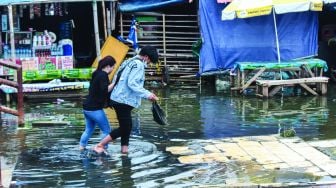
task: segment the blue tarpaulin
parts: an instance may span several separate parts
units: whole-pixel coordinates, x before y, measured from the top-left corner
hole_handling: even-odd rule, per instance
[[[185,0],[140,0],[142,1],[136,0],[121,0],[120,3],[119,10],[122,12],[131,12],[146,11],[150,11],[154,9],[164,7],[168,5],[171,5],[179,3],[185,3],[189,1]]]
[[[245,61],[255,62],[266,61],[277,61],[277,55],[276,40],[273,16],[271,15],[255,17],[244,19],[237,19],[226,21],[221,21],[221,12],[226,5],[224,4],[218,4],[214,1],[199,0],[201,30],[203,42],[200,54],[200,74],[207,72],[229,69],[233,68],[236,62]],[[292,13],[276,15],[278,33],[281,57],[281,60],[289,60],[317,55],[318,31],[318,13],[314,12],[302,12],[300,13]]]

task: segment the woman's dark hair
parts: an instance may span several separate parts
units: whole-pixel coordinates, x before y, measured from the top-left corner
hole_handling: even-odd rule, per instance
[[[107,66],[114,66],[115,62],[116,63],[115,59],[111,56],[106,56],[98,62],[98,66],[96,70],[92,73],[92,78],[95,77],[95,76],[97,72],[95,71],[99,70],[101,71],[103,69]]]
[[[105,56],[104,58],[99,61],[98,65],[97,70],[101,70],[105,68],[107,66],[114,66],[115,62],[116,63],[115,59],[111,56]]]
[[[158,53],[156,48],[152,46],[148,46],[150,45],[142,47],[139,53],[139,55],[143,56],[147,55],[151,61],[152,63],[156,63],[158,60]]]

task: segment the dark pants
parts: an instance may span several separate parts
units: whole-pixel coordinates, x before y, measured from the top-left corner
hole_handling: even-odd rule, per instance
[[[134,107],[125,104],[114,102],[116,101],[111,101],[111,103],[116,113],[119,124],[119,128],[115,129],[113,129],[110,133],[110,135],[114,141],[116,139],[120,137],[121,137],[121,145],[124,146],[128,146],[129,144],[129,140],[132,128],[132,121],[131,112]]]

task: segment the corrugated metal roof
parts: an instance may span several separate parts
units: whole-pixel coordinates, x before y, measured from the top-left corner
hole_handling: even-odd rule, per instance
[[[32,4],[45,3],[62,2],[60,3],[71,2],[93,2],[94,0],[0,0],[0,6],[8,5],[10,4],[14,5],[23,4]],[[113,1],[117,1],[115,0],[105,0],[106,2]],[[95,0],[97,1],[103,1],[101,0]]]

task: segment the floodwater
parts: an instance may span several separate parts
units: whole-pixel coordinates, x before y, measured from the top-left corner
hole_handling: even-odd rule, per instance
[[[144,101],[141,107],[133,113],[133,130],[130,145],[130,154],[121,156],[119,141],[110,145],[109,149],[110,157],[82,157],[78,150],[78,142],[84,127],[84,121],[81,109],[81,99],[74,99],[26,101],[25,108],[25,115],[26,125],[22,128],[16,127],[16,117],[2,114],[2,125],[0,129],[0,155],[10,163],[16,164],[12,179],[16,187],[185,187],[201,185],[225,185],[227,180],[240,176],[244,183],[278,183],[295,181],[308,182],[320,180],[316,177],[306,176],[298,174],[277,174],[273,172],[265,172],[265,174],[250,174],[236,166],[232,166],[220,163],[198,164],[180,164],[176,157],[164,149],[170,146],[182,146],[194,140],[206,140],[233,137],[277,134],[280,128],[294,128],[298,137],[307,140],[313,140],[336,139],[336,94],[335,85],[330,84],[327,97],[300,96],[286,97],[277,96],[268,100],[259,99],[254,96],[247,96],[233,95],[226,91],[218,91],[214,88],[176,88],[154,89],[161,99],[160,104],[167,114],[169,125],[158,125],[152,120],[151,103]],[[100,140],[98,129],[90,141],[90,148]],[[117,127],[117,122],[113,113],[108,112],[112,127]],[[50,126],[45,122],[54,122]]]

